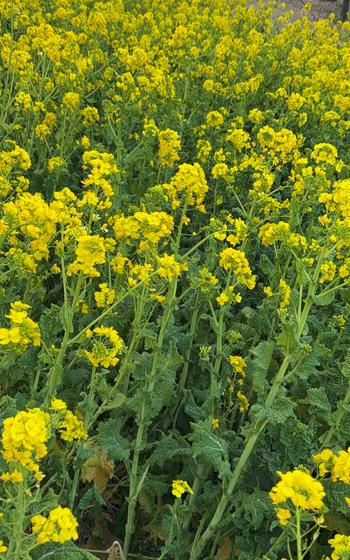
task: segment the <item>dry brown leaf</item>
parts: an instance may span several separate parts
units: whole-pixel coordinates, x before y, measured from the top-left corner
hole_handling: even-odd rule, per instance
[[[114,462],[108,459],[107,455],[104,453],[99,453],[97,452],[84,463],[82,467],[81,475],[81,479],[85,482],[95,482],[98,489],[101,493],[105,489],[108,482],[110,478],[112,478],[114,471]]]
[[[125,556],[122,549],[121,545],[120,545],[119,541],[114,541],[110,548],[106,549],[109,554],[107,560],[125,560]]]
[[[233,545],[231,539],[227,537],[224,540],[220,546],[215,556],[215,560],[230,560],[231,558]]]

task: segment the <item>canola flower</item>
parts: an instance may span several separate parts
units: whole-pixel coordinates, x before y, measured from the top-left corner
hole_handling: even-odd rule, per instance
[[[172,483],[172,493],[176,498],[180,498],[185,492],[192,494],[193,492],[191,488],[187,482],[183,480],[174,480]]]
[[[313,459],[318,466],[319,470],[321,476],[330,475],[333,482],[338,480],[346,484],[350,484],[350,448],[346,451],[341,449],[338,453],[334,453],[331,449],[325,449],[318,454],[314,455]]]
[[[314,479],[309,472],[296,469],[287,473],[277,472],[281,480],[274,486],[270,492],[270,497],[274,505],[285,504],[290,504],[296,508],[306,511],[318,511],[322,509],[324,505],[325,492],[322,483]]]
[[[342,560],[348,558],[350,554],[350,537],[345,535],[340,534],[336,534],[333,538],[328,541],[331,546],[332,546],[333,550],[331,557],[332,560]]]
[[[55,507],[57,508],[52,509],[47,517],[40,515],[36,515],[31,518],[32,526],[32,530],[38,540],[41,545],[48,542],[64,543],[71,540],[77,540],[78,536],[77,530],[78,522],[72,513],[69,508]]]
[[[30,409],[32,410],[18,412],[15,417],[5,419],[1,442],[3,448],[2,455],[7,464],[19,464],[26,470],[34,474],[36,478],[40,480],[42,478],[42,474],[39,469],[39,461],[45,457],[48,451],[47,444],[50,435],[49,426],[49,414],[37,408]]]
[[[107,368],[111,366],[115,366],[119,361],[118,354],[120,354],[123,348],[123,342],[116,330],[113,327],[102,326],[96,327],[92,330],[86,330],[86,338],[93,344],[91,350],[84,350],[84,354],[94,367],[98,367],[100,365]]]
[[[221,371],[221,360],[231,373],[228,390],[232,403],[245,413],[250,405],[243,391],[250,329],[278,346],[281,323],[308,320],[295,303],[298,291],[301,307],[306,296],[306,286],[316,286],[319,294],[350,278],[350,210],[347,180],[349,120],[349,24],[337,25],[330,20],[312,23],[305,19],[288,23],[288,14],[278,18],[265,1],[258,11],[241,0],[120,2],[18,0],[0,3],[3,31],[0,35],[4,137],[0,161],[0,234],[5,294],[14,292],[11,308],[0,329],[0,346],[6,358],[13,350],[41,366],[50,364],[58,356],[72,394],[78,394],[71,341],[80,342],[79,332],[94,321],[81,351],[94,368],[116,366],[126,339],[138,356],[152,353],[155,330],[163,320],[155,362],[162,363],[169,345],[168,334],[188,323],[191,332],[184,332],[186,343],[178,349],[184,361],[184,391],[197,387],[196,354],[206,365],[214,355],[216,373]],[[5,452],[18,457],[3,476],[4,484],[21,484],[28,468],[37,469],[45,424],[69,442],[87,438],[80,416],[68,410],[66,403],[57,397],[50,402],[50,423],[38,421],[42,429],[27,449],[27,416],[21,417]],[[301,471],[282,480],[277,494],[285,498],[276,512],[281,525],[288,525],[294,501],[311,508],[323,492]],[[320,474],[348,484],[348,451],[328,452],[318,461]],[[212,437],[228,422],[242,430],[246,427],[219,395],[211,395],[216,417],[212,421]],[[130,459],[136,479],[130,482],[129,512],[140,483],[138,459],[147,445],[147,433],[140,432],[141,446]],[[122,293],[128,325],[119,327],[120,307],[107,327],[97,316],[107,312]],[[123,382],[128,398],[145,389],[134,375],[132,350]],[[44,539],[60,534],[56,520],[50,516],[36,520],[36,534]],[[212,525],[196,522],[188,526],[199,533],[191,544],[210,549],[202,537],[213,539]],[[131,433],[145,423],[152,430],[146,406],[133,409],[129,419]],[[165,290],[171,281],[179,290],[162,316]],[[29,397],[40,395],[49,367],[39,372]],[[224,495],[218,485],[212,509],[233,497],[226,484]],[[335,558],[348,553],[346,537],[339,535],[334,550]],[[66,336],[60,349],[56,339],[62,336],[50,325],[58,316]],[[277,350],[266,380],[272,384],[279,354]],[[177,495],[190,491],[186,481],[175,481]],[[337,335],[345,336],[347,317],[339,318]],[[242,339],[234,339],[228,329],[236,322]],[[180,438],[192,437],[179,420]],[[177,247],[175,241],[180,221],[183,231]],[[163,376],[155,376],[157,389],[162,388]],[[329,310],[333,322],[339,312],[337,307]],[[28,376],[19,381],[22,395]],[[200,558],[205,552],[193,550],[193,558]],[[275,332],[266,333],[265,318]],[[215,526],[219,543],[221,520]],[[165,415],[168,402],[159,402]],[[315,309],[313,327],[317,331],[317,313]],[[179,419],[184,404],[179,398]],[[18,391],[17,380],[9,390]],[[202,340],[210,328],[210,340]],[[317,378],[322,383],[322,364]],[[262,320],[255,323],[256,310]],[[295,345],[305,348],[303,339]],[[54,308],[64,302],[63,310]]]
[[[35,346],[40,346],[41,338],[39,327],[28,315],[28,310],[32,307],[19,301],[17,301],[13,303],[12,302],[10,312],[5,317],[9,319],[11,324],[10,328],[0,328],[0,345],[12,345],[20,350],[25,350],[31,343]]]

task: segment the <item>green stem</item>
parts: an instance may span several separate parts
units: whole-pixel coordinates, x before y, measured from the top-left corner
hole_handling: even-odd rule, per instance
[[[147,396],[142,403],[138,421],[138,426],[130,475],[129,502],[128,508],[127,521],[125,531],[124,551],[127,558],[129,550],[132,536],[134,531],[135,521],[135,512],[138,495],[141,489],[142,479],[143,475],[139,476],[139,461],[144,439],[146,428],[146,418]],[[177,285],[177,279],[174,279],[169,288],[167,300],[160,329],[158,336],[157,347],[154,354],[151,371],[146,382],[146,393],[152,395],[156,381],[156,373],[167,327],[172,312],[173,302],[176,295]]]
[[[93,366],[90,380],[89,393],[88,398],[86,415],[85,419],[85,423],[86,429],[88,429],[90,424],[90,419],[91,419],[94,400],[95,391],[96,373],[96,368],[97,367]]]
[[[340,426],[343,418],[347,411],[347,406],[350,402],[350,384],[344,398],[341,402],[340,401],[341,406],[338,405],[338,409],[337,409],[332,427],[322,436],[321,435],[320,441],[322,445],[322,448],[326,448],[332,440],[334,433],[338,432]]]
[[[226,509],[228,502],[233,491],[250,456],[260,435],[267,423],[267,421],[261,423],[256,427],[255,431],[249,438],[242,454],[233,472],[226,492],[221,498],[214,514],[207,528],[201,536],[196,535],[194,543],[191,550],[190,559],[192,560],[196,560],[201,557],[202,552],[207,543],[215,533],[216,529],[219,524]]]
[[[137,499],[141,489],[143,478],[147,475],[147,470],[139,477],[139,461],[141,452],[144,442],[144,438],[147,424],[146,417],[147,395],[153,393],[156,380],[156,374],[166,331],[170,317],[173,311],[173,303],[176,296],[178,279],[176,277],[169,286],[167,298],[164,308],[164,312],[158,336],[157,345],[153,355],[152,367],[149,375],[147,376],[145,390],[146,394],[141,406],[141,410],[138,419],[138,427],[135,444],[130,474],[130,478],[127,520],[125,530],[124,552],[127,558],[131,542],[131,538],[134,532],[135,522],[135,515]],[[183,226],[188,204],[185,204],[181,216],[175,242],[175,256],[178,256]]]
[[[301,529],[301,525],[300,512],[299,508],[296,508],[296,530],[297,550],[297,560],[303,560],[302,546]]]
[[[14,541],[11,541],[11,544],[16,543],[14,553],[12,557],[10,551],[11,547],[9,547],[8,558],[15,560],[21,560],[23,551],[23,545],[24,525],[26,508],[25,498],[22,485],[21,483],[18,487],[18,492],[16,508],[16,530],[13,536]]]
[[[266,421],[258,421],[255,426],[253,431],[246,442],[245,447],[231,475],[226,492],[222,496],[211,520],[204,533],[201,536],[198,531],[191,550],[190,560],[197,560],[210,539],[212,538],[220,522],[235,488],[255,446],[257,441],[268,423],[267,419]],[[279,391],[291,361],[291,354],[286,354],[275,378],[265,402],[265,408],[271,407]],[[312,305],[312,297],[308,297],[305,303],[298,327],[297,332],[297,339],[298,341],[305,327],[308,315]],[[315,283],[309,290],[309,295],[313,294]]]
[[[69,506],[72,511],[74,507],[74,505],[75,499],[78,488],[80,476],[80,468],[76,468],[71,489],[69,496]]]
[[[99,416],[106,411],[109,410],[109,405],[113,400],[122,382],[124,381],[122,389],[122,393],[125,395],[127,394],[129,378],[128,372],[131,358],[139,343],[141,337],[140,333],[141,329],[141,321],[146,303],[145,290],[143,290],[140,299],[137,304],[135,318],[133,322],[132,336],[118,374],[108,397],[109,398],[105,398],[95,413],[91,422],[90,421],[89,429],[90,429]]]

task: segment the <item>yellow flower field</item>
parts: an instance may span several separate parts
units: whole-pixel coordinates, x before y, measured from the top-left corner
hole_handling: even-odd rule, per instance
[[[267,0],[248,7],[244,0],[0,0],[0,365],[0,480],[0,557],[10,560],[91,560],[101,558],[128,560],[260,560],[350,560],[350,47],[350,23],[329,19],[310,22],[307,3],[300,19]]]

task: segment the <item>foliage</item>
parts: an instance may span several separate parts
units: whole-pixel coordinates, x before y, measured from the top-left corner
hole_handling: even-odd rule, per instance
[[[350,410],[350,153],[350,25],[329,20],[312,23],[305,16],[293,22],[290,13],[279,14],[273,1],[247,8],[244,0],[104,0],[0,0],[0,118],[1,138],[0,179],[0,393],[2,433],[0,551],[10,560],[26,558],[88,558],[120,541],[125,556],[200,560],[238,557],[242,560],[315,557],[348,558],[347,462]],[[298,502],[281,506],[277,521],[269,491],[278,485],[276,471],[282,472],[281,481],[297,482],[305,492],[323,476],[322,506],[301,513]],[[342,478],[328,465],[317,475],[312,457],[325,450],[344,461]],[[315,533],[307,532],[316,518]]]

